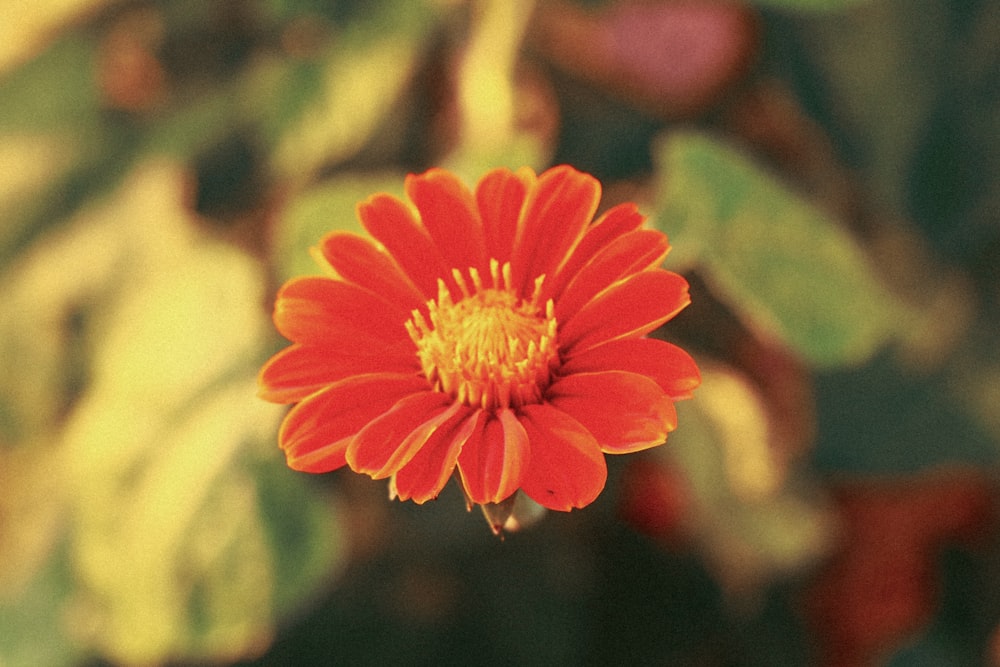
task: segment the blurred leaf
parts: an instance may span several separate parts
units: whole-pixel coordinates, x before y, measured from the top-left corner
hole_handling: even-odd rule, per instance
[[[781,9],[808,11],[839,11],[846,10],[859,5],[870,3],[872,0],[749,0],[751,4],[763,7],[769,7]]]
[[[25,131],[36,133],[45,130],[82,128],[95,121],[98,115],[98,103],[97,92],[92,79],[87,73],[93,63],[95,44],[93,39],[74,32],[60,40],[30,62],[0,77],[0,132]]]
[[[0,228],[0,268],[32,241],[57,218],[66,215],[65,205],[78,205],[82,184],[81,173],[100,163],[86,154],[102,149],[113,152],[117,145],[113,140],[102,143],[98,98],[91,77],[80,73],[91,66],[95,47],[93,39],[75,33],[62,38],[35,59],[0,77],[0,185],[0,215],[4,221]]]
[[[902,305],[888,294],[854,241],[831,218],[735,150],[714,139],[696,134],[673,134],[660,149],[660,162],[665,182],[660,198],[658,225],[669,233],[676,249],[671,261],[683,266],[695,261],[721,297],[754,327],[772,333],[817,366],[831,366],[861,363],[905,325],[908,317]]]
[[[57,667],[81,664],[85,653],[82,647],[72,639],[63,624],[57,621],[65,611],[63,604],[72,587],[72,579],[66,565],[64,554],[60,553],[54,556],[45,558],[38,563],[38,571],[31,580],[13,589],[5,590],[0,594],[0,665],[7,667],[35,667],[42,665]]]
[[[695,400],[677,405],[681,427],[670,438],[671,446],[654,450],[669,463],[678,462],[688,481],[694,536],[723,587],[738,597],[752,598],[775,580],[800,573],[824,555],[830,546],[832,526],[829,510],[816,497],[816,489],[794,471],[784,469],[783,462],[776,461],[766,409],[748,381],[728,369],[702,364],[703,382]]]
[[[430,2],[387,2],[381,11],[367,12],[333,37],[333,44],[315,64],[307,63],[283,72],[267,98],[267,126],[278,141],[275,149],[274,161],[277,172],[300,179],[309,177],[321,167],[341,161],[359,151],[392,109],[413,76],[425,39],[440,13]],[[315,94],[304,95],[302,90],[309,90]]]
[[[237,85],[219,87],[211,94],[199,98],[179,107],[150,127],[143,138],[142,148],[145,152],[184,159],[232,132],[234,127],[239,127],[248,122],[245,111],[239,110]]]
[[[52,175],[32,200],[17,208],[0,237],[0,267],[93,198],[115,188],[140,157],[153,154],[184,160],[226,139],[235,129],[261,139],[271,152],[272,167],[282,176],[301,182],[311,180],[316,170],[347,158],[361,148],[381,124],[408,83],[427,35],[445,12],[432,3],[384,0],[374,12],[369,4],[325,8],[308,3],[265,8],[260,30],[273,30],[289,41],[278,52],[248,37],[241,47],[252,51],[231,62],[207,61],[175,75],[164,103],[152,112],[136,114],[114,112],[104,108],[94,70],[99,40],[89,32],[76,31],[51,44],[40,56],[0,78],[0,134],[54,135],[72,149],[71,169]],[[217,19],[220,13],[196,3],[190,7],[166,5],[167,35],[210,39],[211,29],[226,30],[226,26],[204,26],[196,19],[203,14]],[[220,46],[208,55],[225,61],[227,51]],[[328,26],[323,10],[335,15]],[[305,35],[302,45],[295,42],[295,34]]]
[[[174,168],[144,167],[113,198],[76,218],[12,268],[19,290],[18,336],[27,342],[31,331],[43,342],[31,359],[55,352],[47,368],[54,384],[76,362],[86,366],[78,396],[61,397],[72,407],[61,436],[20,441],[19,459],[34,463],[19,478],[27,488],[51,489],[50,504],[68,509],[72,606],[55,599],[47,625],[68,623],[77,639],[114,661],[128,664],[232,659],[265,649],[279,615],[299,607],[338,561],[339,544],[329,503],[305,486],[303,477],[286,470],[274,441],[281,410],[256,398],[255,373],[270,332],[262,306],[264,280],[260,266],[240,251],[204,236],[181,208],[182,174]],[[59,318],[65,308],[82,312],[79,348],[66,351]],[[43,297],[32,311],[30,294]],[[36,392],[41,402],[47,388],[43,383]],[[38,513],[15,517],[27,522]],[[30,656],[31,646],[16,649]]]
[[[928,125],[942,86],[958,74],[950,53],[948,24],[957,25],[958,19],[948,16],[954,3],[943,0],[926,1],[917,12],[908,0],[885,0],[869,4],[861,10],[801,22],[801,38],[805,59],[812,64],[807,85],[821,91],[828,103],[811,110],[824,123],[849,142],[844,148],[863,169],[866,187],[877,195],[882,205],[893,211],[907,211],[907,191],[920,145],[939,139]]]
[[[4,136],[0,148],[0,220],[5,221],[0,227],[0,267],[4,260],[16,255],[24,238],[29,237],[27,227],[46,206],[45,199],[53,181],[61,181],[80,159],[80,142],[68,132],[58,134],[27,134],[17,133]]]
[[[442,166],[456,174],[472,189],[480,178],[490,170],[499,167],[506,167],[513,170],[528,166],[539,172],[546,168],[548,159],[545,149],[538,137],[525,132],[513,132],[501,146],[484,150],[477,148],[468,149],[464,146],[449,155]]]
[[[310,254],[310,249],[318,246],[320,239],[329,232],[337,230],[350,231],[366,234],[361,226],[356,213],[357,204],[375,193],[386,192],[399,197],[403,196],[403,174],[356,176],[342,176],[300,194],[290,203],[279,219],[275,239],[275,252],[278,276],[283,280],[300,275],[316,275],[322,270]]]
[[[50,585],[37,579],[50,576],[41,572],[52,566],[52,553],[65,532],[66,496],[66,471],[49,457],[43,458],[38,457],[38,447],[47,445],[53,436],[49,433],[50,439],[36,441],[35,447],[22,446],[16,449],[0,450],[0,528],[0,608],[5,601],[21,599],[26,588]],[[0,642],[0,665],[4,653]],[[0,627],[0,638],[6,634]]]
[[[276,447],[276,435],[272,431],[265,442],[265,455],[258,456],[251,470],[257,487],[260,521],[269,552],[273,580],[271,621],[275,622],[297,614],[324,591],[321,584],[331,581],[339,571],[347,538],[344,528],[345,513],[337,503],[307,486],[310,477],[290,470],[284,463],[283,456]]]
[[[84,350],[73,348],[81,344],[81,328],[95,297],[108,287],[114,265],[122,259],[129,229],[111,229],[105,221],[111,217],[108,207],[99,205],[78,215],[75,229],[52,232],[26,251],[15,253],[16,247],[4,249],[13,259],[1,276],[5,287],[0,298],[0,307],[5,315],[0,321],[0,377],[5,378],[0,384],[0,445],[11,446],[49,439],[72,397],[84,360],[72,356]],[[52,172],[61,172],[60,160],[51,153],[53,139],[10,141],[6,149],[0,149],[0,159],[11,156],[11,162],[3,166],[19,173],[27,182],[14,189],[14,196],[0,204],[0,213],[11,211],[14,220],[19,204],[29,208],[33,198],[41,199],[36,182],[45,177],[29,175],[45,168],[37,163],[47,161]]]

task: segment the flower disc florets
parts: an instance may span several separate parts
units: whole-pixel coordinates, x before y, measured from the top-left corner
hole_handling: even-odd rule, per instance
[[[451,394],[464,404],[492,410],[541,402],[544,389],[548,386],[552,369],[558,362],[556,339],[557,326],[551,299],[543,306],[538,301],[543,278],[536,280],[534,293],[530,299],[520,299],[510,288],[510,264],[501,266],[495,260],[491,262],[491,286],[485,286],[478,271],[469,268],[471,287],[459,271],[454,271],[453,276],[462,296],[456,303],[444,282],[439,280],[437,299],[427,302],[428,318],[416,310],[406,327],[416,345],[423,372],[436,390]]]

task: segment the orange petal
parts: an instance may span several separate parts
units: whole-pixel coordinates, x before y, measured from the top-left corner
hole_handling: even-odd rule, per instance
[[[440,277],[450,275],[451,267],[447,265],[438,248],[429,235],[419,223],[407,204],[387,194],[376,194],[358,205],[358,216],[366,230],[381,243],[427,299],[436,298],[438,291],[437,282]]]
[[[676,428],[677,416],[672,402],[653,380],[643,375],[622,371],[606,371],[572,375],[559,379],[548,388],[547,399],[552,405],[580,422],[595,438],[604,452],[617,454],[638,451],[663,443],[669,433]]]
[[[288,465],[294,469],[309,472],[324,472],[344,466],[346,448],[352,437],[371,421],[387,411],[403,396],[427,390],[427,381],[417,376],[388,373],[377,373],[347,378],[304,400],[292,409],[284,419],[279,432],[279,442],[286,454]]]
[[[488,269],[483,229],[475,199],[469,189],[452,173],[439,168],[429,170],[421,175],[409,175],[405,182],[405,191],[420,213],[422,223],[449,266],[463,272],[472,266],[483,272]]]
[[[609,370],[623,370],[651,377],[671,399],[678,400],[691,397],[693,391],[700,383],[700,373],[694,361],[687,352],[675,345],[655,338],[627,338],[610,342],[569,357],[560,367],[560,374],[571,375],[577,373],[597,372]]]
[[[522,423],[529,437],[531,455],[522,478],[521,489],[536,502],[550,509],[561,511],[584,507],[593,501],[604,488],[607,477],[606,464],[598,442],[581,423],[549,404],[526,405],[522,410]]]
[[[528,191],[536,182],[536,177],[533,171],[528,168],[523,168],[516,173],[504,168],[499,168],[488,173],[480,179],[476,191],[476,199],[482,221],[487,255],[502,264],[510,260],[514,245],[523,204]]]
[[[277,353],[263,366],[258,377],[259,397],[277,403],[290,403],[298,401],[335,382],[350,376],[384,372],[416,374],[421,369],[412,344],[405,343],[394,346],[382,346],[377,353],[363,355],[357,354],[346,354],[335,348],[294,344]]]
[[[604,213],[587,231],[555,276],[547,281],[546,297],[561,294],[565,287],[586,263],[603,248],[617,238],[641,227],[646,218],[639,213],[635,203],[624,203],[613,207]]]
[[[458,413],[470,409],[446,394],[432,391],[427,391],[404,397],[386,413],[363,428],[352,441],[346,454],[347,461],[354,471],[368,474],[375,479],[388,477],[396,473],[409,462],[435,431]]]
[[[305,277],[290,280],[277,293],[274,312],[274,322],[280,333],[293,342],[334,346],[350,339],[378,339],[382,345],[408,339],[405,323],[410,317],[409,311],[387,301],[374,293],[351,283],[320,277]],[[351,348],[370,349],[360,342],[353,344]]]
[[[659,264],[669,251],[666,236],[657,231],[648,229],[638,229],[616,239],[601,250],[585,265],[569,283],[562,293],[556,295],[556,321],[580,310],[587,302],[619,280]]]
[[[537,184],[528,197],[523,214],[523,223],[519,231],[511,261],[514,284],[523,296],[531,296],[535,279],[543,274],[551,279],[570,251],[582,237],[595,212],[600,199],[601,189],[598,180],[563,164],[543,172],[538,178]]]
[[[630,336],[644,335],[674,316],[690,302],[687,281],[679,275],[660,269],[654,269],[639,273],[607,289],[562,323],[559,333],[560,349],[569,357],[606,342]]]
[[[393,479],[393,488],[397,497],[401,500],[411,499],[418,503],[423,503],[437,497],[451,476],[463,446],[475,430],[483,410],[476,410],[470,414],[465,411],[459,411],[449,420],[436,429],[408,463],[398,470]]]
[[[350,232],[333,232],[324,237],[319,244],[322,254],[338,274],[346,281],[354,283],[377,294],[409,311],[422,307],[427,300],[404,273],[394,259],[366,238]]]
[[[459,457],[458,465],[466,495],[476,504],[499,503],[513,494],[520,485],[522,474],[529,457],[529,444],[527,432],[510,409],[503,409],[485,419],[465,445]]]

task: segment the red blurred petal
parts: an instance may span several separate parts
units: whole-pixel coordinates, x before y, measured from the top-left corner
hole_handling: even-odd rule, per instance
[[[384,246],[427,299],[436,297],[438,292],[437,283],[439,278],[450,275],[450,269],[433,240],[420,224],[407,204],[387,194],[376,194],[358,205],[358,216],[366,230]]]
[[[580,422],[595,438],[605,453],[619,454],[643,450],[663,443],[677,424],[677,414],[669,398],[652,379],[640,374],[617,370],[573,375],[559,379],[548,388],[547,401]]]
[[[595,213],[600,197],[601,190],[599,182],[591,176],[577,171],[571,167],[564,165],[547,170],[539,176],[536,188],[529,194],[511,262],[514,284],[522,296],[531,296],[535,279],[542,275],[553,277],[569,252],[580,239]]]
[[[666,236],[657,231],[648,229],[639,229],[617,238],[598,253],[578,272],[558,298],[560,312],[575,313],[602,291],[619,280],[659,264],[669,251]]]
[[[678,346],[655,338],[627,338],[610,342],[569,357],[560,367],[560,373],[568,375],[609,370],[623,370],[650,376],[671,399],[678,400],[691,397],[693,391],[700,383],[700,372],[691,356]]]
[[[488,257],[495,259],[502,264],[510,260],[514,245],[523,204],[528,191],[536,182],[535,173],[526,167],[514,173],[504,167],[487,173],[478,183],[476,191],[476,199],[482,221],[486,247]]]
[[[560,304],[556,304],[556,320],[562,323],[560,330],[560,349],[564,350],[568,357],[603,343],[628,336],[643,335],[670,319],[689,303],[688,284],[682,276],[663,270],[656,269],[642,272],[627,279],[604,291],[576,313],[560,311]]]
[[[756,15],[750,3],[701,1],[588,3],[605,9],[574,2],[543,2],[533,19],[529,38],[531,46],[558,68],[607,90],[617,99],[621,99],[661,118],[694,117],[704,113],[753,63],[753,56],[759,41]]]
[[[471,414],[466,411],[460,411],[436,429],[410,460],[395,475],[392,482],[395,494],[401,500],[411,499],[420,504],[436,498],[452,474],[460,453],[463,447],[476,428],[482,411],[477,410]]]
[[[480,425],[462,450],[458,463],[466,495],[476,504],[498,503],[506,499],[518,489],[524,468],[529,458],[529,441],[526,431],[511,410],[503,409],[481,421]]]
[[[995,487],[980,470],[941,470],[899,479],[870,482],[839,482],[832,487],[844,531],[840,551],[825,565],[806,595],[806,613],[820,640],[820,653],[824,664],[851,665],[877,664],[879,659],[908,636],[912,636],[933,615],[939,583],[937,562],[940,550],[949,543],[987,535],[993,528],[998,506]]]
[[[753,14],[743,7],[726,3],[689,2],[685,3],[666,3],[657,6],[621,5],[608,17],[606,38],[607,60],[615,68],[619,86],[633,89],[624,94],[658,101],[664,107],[677,107],[677,111],[690,113],[709,104],[728,85],[748,67],[755,40]]]
[[[444,393],[427,391],[408,396],[402,399],[387,412],[363,428],[352,441],[346,454],[347,461],[354,471],[368,474],[375,479],[389,477],[409,462],[435,431],[458,413],[471,410]]]
[[[431,169],[423,174],[408,176],[405,183],[405,191],[420,213],[422,223],[450,267],[464,272],[471,266],[483,271],[488,270],[483,229],[475,199],[470,191],[454,174],[442,169]]]
[[[348,232],[334,232],[325,236],[320,243],[322,254],[339,275],[346,281],[354,283],[379,295],[409,311],[419,308],[425,304],[426,299],[400,268],[393,258],[381,250],[367,238]]]
[[[536,502],[552,510],[565,511],[586,506],[594,500],[604,488],[607,477],[606,464],[598,442],[582,424],[553,406],[544,403],[525,406],[522,410],[522,423],[529,437],[530,457],[521,482],[521,489]]]
[[[405,344],[392,347],[383,347],[380,353],[367,355],[345,354],[335,349],[294,344],[273,356],[262,368],[259,375],[259,394],[262,399],[277,403],[290,403],[298,401],[326,386],[349,376],[386,372],[405,374],[420,372],[420,366],[411,344]]]
[[[374,293],[351,283],[320,277],[301,277],[287,282],[277,293],[273,318],[278,331],[292,342],[333,346],[345,339],[378,339],[380,347],[409,338],[404,325],[410,316],[410,312],[383,299]],[[356,349],[360,345],[355,343],[350,349]],[[363,349],[371,349],[362,343]]]
[[[690,482],[679,464],[647,458],[637,457],[629,462],[622,474],[618,506],[618,514],[624,521],[643,534],[658,538],[669,546],[681,546],[694,536],[689,524],[695,502]]]
[[[345,462],[345,451],[351,438],[368,423],[391,408],[401,397],[427,390],[427,380],[416,376],[387,373],[377,373],[347,378],[306,399],[293,408],[284,419],[279,432],[279,441],[291,468],[308,472],[324,472],[341,467]]]
[[[599,251],[617,238],[641,227],[646,218],[639,213],[635,203],[623,203],[609,209],[590,227],[564,264],[546,285],[546,296],[558,297],[583,266],[589,262]]]

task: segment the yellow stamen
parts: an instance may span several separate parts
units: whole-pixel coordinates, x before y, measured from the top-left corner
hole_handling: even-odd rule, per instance
[[[405,326],[414,342],[425,375],[438,391],[449,393],[465,404],[491,410],[540,402],[558,358],[556,343],[556,323],[552,301],[540,303],[544,276],[536,278],[532,295],[528,300],[519,299],[510,287],[512,283],[510,264],[490,260],[490,286],[486,286],[479,272],[473,268],[468,269],[468,280],[457,270],[453,270],[453,277],[463,297],[456,304],[443,280],[438,280],[438,297],[427,304],[428,318],[416,310]]]

